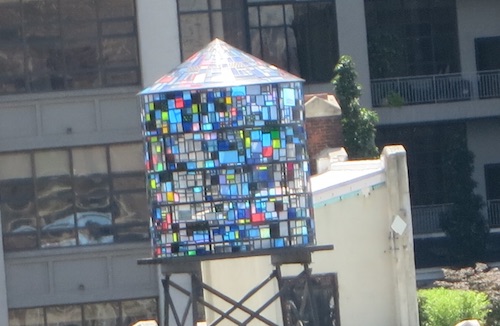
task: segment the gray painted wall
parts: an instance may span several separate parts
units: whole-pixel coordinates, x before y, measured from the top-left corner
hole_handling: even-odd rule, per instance
[[[6,279],[9,308],[18,308],[35,306],[78,303],[158,296],[157,271],[154,265],[139,265],[136,260],[150,257],[150,250],[149,243],[139,244],[115,245],[78,248],[62,248],[19,253],[6,253]]]
[[[3,247],[3,242],[1,238],[2,230],[2,223],[0,223],[0,325],[8,325],[7,292],[6,286],[5,271],[5,265]],[[1,220],[1,211],[0,213],[0,222]]]
[[[17,150],[93,144],[103,144],[116,142],[135,141],[141,139],[140,113],[138,99],[135,94],[140,90],[136,87],[133,88],[123,88],[87,91],[80,91],[51,94],[40,94],[21,97],[9,96],[0,97],[0,151]]]

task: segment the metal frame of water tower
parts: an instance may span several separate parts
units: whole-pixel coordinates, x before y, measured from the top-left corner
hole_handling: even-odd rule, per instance
[[[277,326],[279,325],[260,314],[276,300],[280,299],[283,321],[286,317],[284,308],[285,304],[283,295],[290,287],[289,283],[284,284],[281,270],[283,265],[294,264],[299,264],[303,266],[302,272],[292,278],[296,280],[301,280],[305,285],[301,294],[305,299],[299,308],[297,307],[299,314],[307,309],[314,325],[318,325],[319,315],[311,296],[310,286],[312,278],[312,271],[309,265],[312,261],[312,253],[318,251],[333,250],[333,245],[293,247],[226,254],[218,254],[203,256],[141,259],[138,264],[160,264],[162,272],[165,277],[162,281],[165,300],[165,325],[168,325],[169,320],[175,320],[177,326],[186,326],[189,319],[189,311],[196,317],[198,305],[200,305],[218,314],[218,318],[209,325],[218,325],[223,321],[229,321],[237,325],[246,325],[257,320],[262,325]],[[233,299],[215,289],[203,281],[201,275],[201,265],[202,261],[248,257],[253,256],[270,256],[272,264],[274,268],[268,277],[249,291],[241,299]],[[249,308],[244,304],[274,279],[277,283],[279,290],[258,308]],[[196,293],[196,289],[201,289],[213,295],[225,303],[225,310],[206,301]],[[188,302],[183,311],[177,311],[171,293],[174,289],[188,297]],[[187,289],[176,283],[170,277],[175,274],[190,274],[192,285],[191,289]],[[230,315],[237,310],[241,310],[248,315],[247,320],[239,321]],[[229,303],[230,308],[226,309]]]

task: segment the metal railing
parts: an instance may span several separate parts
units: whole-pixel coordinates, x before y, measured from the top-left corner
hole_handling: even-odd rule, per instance
[[[413,231],[415,235],[435,233],[443,232],[440,225],[440,216],[454,204],[439,204],[437,205],[429,205],[413,206],[412,211]],[[487,207],[488,221],[490,228],[500,228],[500,199],[487,200]]]
[[[486,71],[474,73],[462,73],[431,75],[427,76],[404,77],[381,79],[376,79],[371,81],[372,103],[373,107],[411,105],[430,103],[437,103],[457,101],[464,101],[500,97],[500,70]]]
[[[488,219],[490,228],[499,228],[500,226],[500,199],[497,199],[493,200],[487,200]]]
[[[446,211],[451,208],[452,204],[439,204],[435,205],[430,205],[412,206],[412,216],[413,232],[415,235],[419,234],[423,234],[438,233],[443,232],[440,225],[440,216]]]

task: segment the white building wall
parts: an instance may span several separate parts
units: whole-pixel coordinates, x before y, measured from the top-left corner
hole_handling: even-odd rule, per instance
[[[371,100],[370,79],[366,30],[366,24],[364,6],[364,0],[336,0],[339,50],[339,55],[347,55],[351,56],[356,66],[356,70],[358,74],[358,81],[362,86],[362,96],[360,100],[361,105],[367,107],[371,107]]]
[[[159,78],[180,64],[180,56],[179,37],[176,0],[155,0],[141,1],[137,0],[136,3],[141,64],[141,68],[143,85],[148,86],[152,84]]]
[[[416,295],[416,285],[407,170],[406,165],[406,153],[400,145],[384,149],[382,161],[375,161],[378,171],[366,172],[369,168],[373,170],[374,162],[370,162],[363,168],[362,162],[344,162],[336,172],[314,176],[312,180],[313,196],[317,241],[318,245],[334,245],[334,251],[319,251],[313,254],[313,261],[310,266],[314,274],[329,273],[338,273],[340,318],[342,326],[376,325],[391,326],[418,326],[418,309]],[[240,298],[270,274],[272,268],[269,257],[254,257],[211,261],[203,264],[203,279],[209,285],[233,298]],[[276,284],[265,289],[248,304],[261,304],[277,291]],[[408,225],[401,236],[393,232],[391,226],[397,214]],[[264,312],[272,320],[281,319],[281,312],[276,304]],[[297,275],[301,270],[299,265],[283,266],[283,275]],[[216,316],[208,314],[209,320],[213,320]],[[325,187],[325,183],[334,185]],[[210,302],[214,298],[206,297]]]
[[[67,146],[75,146],[91,144],[102,144],[118,142],[137,141],[141,139],[140,111],[136,94],[139,89],[135,87],[120,88],[86,91],[63,92],[52,94],[35,94],[24,96],[7,96],[0,98],[0,151],[6,151]]]
[[[397,325],[395,310],[394,286],[390,245],[388,236],[390,232],[385,221],[386,217],[387,187],[375,189],[368,197],[357,194],[333,204],[315,208],[315,217],[317,228],[317,238],[318,244],[332,243],[335,248],[333,252],[321,252],[314,254],[314,262],[311,267],[315,273],[323,273],[334,271],[338,273],[340,317],[342,326],[375,325]]]

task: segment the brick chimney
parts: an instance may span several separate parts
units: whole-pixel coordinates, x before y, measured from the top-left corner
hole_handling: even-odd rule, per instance
[[[316,174],[318,170],[316,162],[322,156],[326,149],[332,149],[342,147],[344,143],[343,138],[341,120],[341,109],[333,94],[321,93],[319,94],[311,94],[305,95],[305,113],[306,119],[305,126],[307,135],[308,151],[311,167],[312,174]]]

